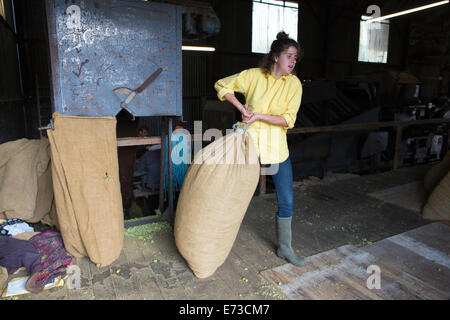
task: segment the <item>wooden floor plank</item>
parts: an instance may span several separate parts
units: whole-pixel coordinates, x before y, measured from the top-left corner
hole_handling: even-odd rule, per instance
[[[263,276],[279,288],[289,299],[446,299],[450,298],[450,276],[448,266],[449,252],[442,252],[421,243],[417,238],[424,237],[431,232],[435,237],[439,237],[436,232],[437,228],[443,232],[439,239],[447,239],[449,233],[447,229],[436,226],[429,225],[398,235],[389,238],[361,248],[356,248],[352,246],[344,246],[315,255],[309,258],[306,266],[301,268],[296,267],[289,264],[262,272]],[[368,276],[366,270],[369,265],[376,265],[381,269],[382,288],[370,290],[366,284]]]
[[[89,265],[90,272],[92,276],[92,287],[95,300],[110,300],[117,299],[117,295],[116,295],[112,281],[111,274],[109,266],[101,267],[97,267],[95,264],[91,263]]]
[[[212,277],[198,280],[177,251],[172,234],[166,233],[169,229],[149,228],[153,237],[132,238],[135,234],[128,234],[124,239],[123,255],[108,267],[97,269],[88,258],[74,261],[80,265],[82,290],[70,290],[66,288],[56,288],[44,293],[23,296],[18,299],[128,299],[221,299],[254,300],[290,298],[281,293],[285,289],[295,299],[448,299],[449,286],[448,279],[449,236],[448,225],[439,222],[439,228],[414,210],[383,201],[367,194],[396,187],[399,192],[404,186],[421,180],[429,167],[422,166],[363,176],[343,181],[307,185],[305,190],[294,189],[294,208],[292,228],[292,245],[297,254],[307,256],[309,260],[305,267],[297,268],[276,256],[276,216],[277,206],[275,194],[270,194],[252,199],[229,257]],[[371,264],[381,267],[381,289],[368,290],[366,283],[368,276],[366,269]]]
[[[215,275],[225,283],[232,295],[231,295],[230,299],[239,299],[243,297],[253,295],[259,289],[258,287],[260,280],[257,273],[252,269],[246,261],[242,259],[232,251],[228,256],[224,263],[217,269]]]
[[[363,252],[352,246],[344,246],[339,248],[315,255],[309,258],[306,266],[301,268],[288,264],[270,271],[263,273],[289,297],[292,299],[367,299],[371,296],[375,298],[372,294],[359,290],[358,286],[354,287],[348,281],[344,281],[342,274],[354,278],[356,273],[361,273],[360,267],[354,263],[363,261],[368,254]],[[354,279],[353,282],[359,282],[364,283],[364,280],[358,279],[358,281]],[[364,257],[355,257],[358,255],[364,255]],[[364,288],[361,284],[359,287]],[[351,256],[354,258],[352,262]]]
[[[80,289],[73,288],[68,290],[67,299],[82,300],[87,299],[85,300],[93,299],[94,295],[92,287],[92,276],[90,270],[89,264],[92,264],[88,257],[84,257],[80,258],[72,258],[72,265],[78,266],[80,269]]]
[[[122,250],[121,255],[109,266],[110,270],[112,283],[116,294],[118,299],[139,299],[139,288],[136,282],[131,280],[132,274],[131,268],[133,264],[130,265],[124,250]]]
[[[425,204],[428,196],[426,191],[423,185],[423,181],[416,181],[410,183],[390,188],[377,191],[369,194],[371,196],[381,200],[407,209],[415,212],[420,213],[424,204]]]
[[[425,226],[414,229],[403,233],[403,235],[415,240],[426,246],[434,248],[436,250],[446,253],[450,253],[450,226],[445,225],[441,223],[434,222]]]
[[[269,269],[284,263],[284,261],[277,257],[275,252],[276,248],[270,243],[264,241],[256,234],[245,226],[241,226],[241,229],[235,242],[232,248],[232,252],[254,269],[259,272],[263,270]],[[241,233],[246,235],[245,239],[241,238]]]
[[[432,262],[417,255],[413,252],[389,240],[384,240],[374,245],[369,246],[363,249],[377,257],[377,264],[380,268],[384,278],[385,270],[391,270],[397,282],[403,282],[410,287],[411,291],[417,292],[418,296],[422,291],[425,299],[427,290],[432,297],[441,298],[449,297],[449,269],[441,266],[437,266]]]

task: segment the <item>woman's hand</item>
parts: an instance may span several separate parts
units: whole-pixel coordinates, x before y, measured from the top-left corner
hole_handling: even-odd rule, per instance
[[[243,118],[243,122],[249,125],[256,121],[263,121],[267,123],[284,127],[288,126],[286,121],[284,117],[277,115],[269,115],[265,114],[253,113],[252,116]]]
[[[248,111],[243,105],[240,109],[241,115],[242,113],[242,118],[243,120],[249,118],[251,118],[253,115],[254,114],[253,111]]]
[[[248,117],[244,117],[243,115],[243,122],[247,124],[248,125],[249,125],[258,120],[260,120],[260,114],[254,113],[252,113],[252,115]]]

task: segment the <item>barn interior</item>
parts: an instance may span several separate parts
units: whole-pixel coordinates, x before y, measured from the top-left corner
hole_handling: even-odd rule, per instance
[[[106,263],[96,263],[88,253],[72,255],[72,271],[55,284],[39,293],[7,294],[13,280],[28,273],[23,268],[15,273],[2,272],[2,299],[37,300],[259,300],[448,300],[450,296],[450,135],[450,1],[414,0],[329,0],[228,0],[155,0],[151,1],[99,0],[0,0],[0,159],[0,215],[8,199],[37,199],[26,190],[11,190],[11,182],[20,178],[8,172],[8,160],[16,152],[5,145],[15,142],[46,141],[47,163],[50,182],[45,218],[28,220],[12,214],[1,216],[0,224],[14,217],[27,222],[36,231],[59,230],[65,242],[69,210],[61,207],[71,198],[73,211],[81,208],[69,190],[57,198],[55,186],[62,187],[63,181],[64,161],[79,174],[98,168],[98,163],[82,156],[71,158],[81,141],[102,141],[94,149],[113,143],[115,147],[109,167],[118,172],[116,176],[105,173],[105,180],[116,179],[119,187],[113,199],[97,198],[97,209],[120,208],[119,225],[92,221],[90,228],[105,229],[105,240],[119,246],[117,256]],[[293,249],[308,260],[306,267],[296,267],[277,256],[276,227],[277,197],[271,177],[262,174],[229,253],[212,276],[199,280],[179,251],[173,235],[182,183],[175,179],[182,169],[162,155],[173,153],[172,131],[181,125],[203,149],[214,141],[204,135],[209,128],[224,133],[240,120],[240,114],[227,102],[219,101],[214,85],[217,80],[259,65],[279,30],[285,30],[300,43],[301,55],[295,70],[304,91],[294,127],[286,132],[293,171],[294,206],[292,237]],[[140,147],[160,144],[161,155],[155,160],[159,178],[156,188],[145,187],[145,175],[136,168],[136,157]],[[112,120],[112,127],[72,124],[63,125],[64,118],[99,118]],[[370,23],[364,21],[415,8],[423,8]],[[38,177],[27,178],[35,188],[39,190]],[[381,272],[381,284],[370,277],[377,274]],[[143,137],[138,134],[144,125],[148,133]],[[66,145],[56,147],[66,137]],[[245,104],[244,95],[236,95]]]

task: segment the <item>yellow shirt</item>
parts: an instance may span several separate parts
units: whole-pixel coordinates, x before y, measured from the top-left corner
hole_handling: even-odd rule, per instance
[[[219,80],[215,84],[215,88],[218,93],[218,97],[221,101],[225,100],[224,95],[228,93],[240,92],[245,96],[246,104],[252,105],[255,113],[281,116],[286,120],[288,127],[284,127],[267,123],[263,121],[256,121],[249,126],[248,130],[251,135],[257,149],[261,164],[281,163],[287,159],[289,155],[287,140],[287,129],[293,128],[295,123],[298,110],[300,106],[302,94],[302,86],[300,80],[294,75],[290,74],[277,79],[271,74],[266,74],[259,68],[252,68]]]

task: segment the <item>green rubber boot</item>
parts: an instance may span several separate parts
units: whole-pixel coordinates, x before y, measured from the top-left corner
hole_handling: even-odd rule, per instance
[[[292,217],[288,218],[283,218],[277,217],[277,221],[278,239],[279,247],[277,251],[277,255],[281,258],[286,260],[292,264],[296,266],[301,267],[306,264],[306,260],[304,257],[296,255],[293,250],[291,246],[291,242],[292,238],[291,233],[291,227]]]

